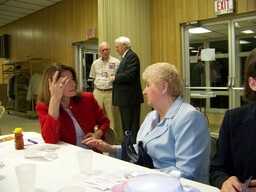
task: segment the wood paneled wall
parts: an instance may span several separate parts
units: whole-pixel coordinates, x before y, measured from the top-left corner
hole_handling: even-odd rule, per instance
[[[19,20],[13,23],[0,28],[0,35],[5,33],[10,35],[10,60],[26,60],[27,56],[34,57],[39,57],[44,59],[44,65],[54,62],[62,62],[66,64],[74,66],[74,48],[72,47],[72,43],[86,40],[87,29],[98,28],[98,5],[96,0],[64,0],[56,4]]]
[[[27,55],[34,57],[40,57],[46,59],[48,63],[58,61],[73,65],[74,60],[73,55],[72,43],[86,40],[86,31],[91,28],[99,29],[99,37],[100,41],[105,39],[112,42],[116,36],[122,35],[126,35],[131,37],[133,41],[133,49],[143,52],[140,44],[145,43],[147,47],[152,47],[150,52],[152,63],[162,61],[167,61],[176,64],[179,70],[181,70],[181,54],[180,23],[196,20],[203,20],[217,18],[214,14],[214,0],[145,0],[141,1],[133,0],[64,0],[59,3],[21,19],[13,23],[0,28],[0,34],[6,33],[11,35],[11,60],[18,60],[27,59]],[[235,0],[236,11],[235,15],[239,14],[256,11],[256,0]],[[145,37],[151,36],[150,42],[140,34],[145,34]],[[150,22],[150,27],[143,28]],[[98,9],[100,11],[98,17]],[[150,14],[147,10],[150,9]]]
[[[115,39],[121,36],[126,36],[130,38],[131,42],[131,46],[132,50],[136,52],[140,60],[141,68],[141,73],[144,71],[145,67],[151,64],[151,46],[150,15],[150,0],[113,0],[109,1],[103,0],[98,0],[99,24],[99,42],[105,41],[109,42],[110,46],[112,47],[111,54],[117,58],[121,57],[115,50]],[[144,104],[141,108],[141,113],[143,114],[141,120],[143,120],[145,116],[151,109],[148,105]],[[142,81],[142,88],[145,88],[145,83]]]
[[[44,59],[46,64],[58,61],[74,66],[74,51],[72,43],[86,40],[86,30],[93,28],[98,29],[98,35],[99,41],[107,41],[111,44],[113,56],[118,57],[114,50],[114,39],[122,35],[130,37],[132,42],[132,47],[138,54],[141,60],[141,70],[143,71],[146,67],[152,63],[164,61],[176,64],[178,69],[181,71],[181,47],[180,24],[190,21],[197,20],[204,20],[217,18],[214,14],[214,0],[97,0],[63,0],[57,4],[28,16],[13,23],[0,28],[0,34],[10,34],[11,38],[10,52],[11,60],[26,60],[28,55],[32,57],[40,57]],[[236,13],[233,15],[256,11],[256,4],[255,0],[236,0]],[[143,119],[149,108],[143,107]],[[0,72],[0,82],[2,80]]]

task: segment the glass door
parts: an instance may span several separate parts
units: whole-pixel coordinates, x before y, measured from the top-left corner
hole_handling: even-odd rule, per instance
[[[229,97],[230,59],[230,42],[228,34],[230,22],[228,21],[224,22],[207,23],[199,26],[190,25],[185,28],[188,42],[188,55],[187,62],[189,67],[185,67],[186,73],[185,77],[186,87],[185,86],[186,97],[193,106],[197,107],[206,114],[209,111],[223,111],[230,108]]]
[[[82,43],[76,43],[75,48],[75,67],[78,77],[78,86],[79,90],[84,91],[93,91],[93,83],[92,79],[89,78],[90,69],[93,62],[95,60],[98,58],[98,42],[84,42]]]
[[[241,106],[247,104],[243,101],[242,96],[242,94],[244,82],[245,81],[244,76],[245,61],[248,55],[252,49],[256,48],[256,16],[252,17],[237,19],[233,21],[234,31],[234,48],[236,53],[234,57],[235,65],[234,63],[232,78],[232,82],[231,86],[233,98],[233,102],[232,106],[236,107]]]
[[[98,59],[98,53],[92,50],[86,50],[86,48],[83,52],[82,62],[83,72],[83,91],[88,91],[93,92],[94,86],[93,79],[89,78],[89,77],[91,66],[94,60]]]
[[[244,105],[245,104],[242,99],[242,95],[244,79],[244,68],[246,58],[251,50],[256,47],[256,16],[245,16],[242,18],[235,18],[223,20],[207,21],[188,23],[182,26],[183,59],[184,99],[189,102],[203,112],[209,120],[209,127],[217,133],[223,118],[224,114],[226,110]]]

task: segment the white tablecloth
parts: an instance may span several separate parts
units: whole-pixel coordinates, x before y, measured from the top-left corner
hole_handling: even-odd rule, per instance
[[[2,162],[6,165],[2,168],[0,168],[0,192],[18,192],[18,185],[14,167],[19,164],[24,163],[34,163],[37,165],[36,176],[36,188],[35,192],[55,192],[64,186],[75,185],[83,186],[86,192],[98,192],[103,190],[86,186],[86,185],[82,182],[91,177],[99,175],[107,171],[120,168],[121,169],[128,169],[131,171],[148,171],[153,173],[158,171],[149,169],[129,163],[105,155],[94,153],[93,162],[93,169],[89,175],[83,175],[79,173],[75,151],[81,150],[81,148],[63,142],[57,143],[60,147],[57,151],[58,157],[52,161],[49,161],[43,158],[38,157],[34,158],[24,158],[24,150],[15,150],[14,144],[14,140],[13,140],[0,143],[0,162]],[[202,192],[219,192],[217,188],[182,178],[180,183],[197,188]],[[36,139],[40,142],[42,140],[39,133],[26,132],[24,134],[25,144],[28,138]]]

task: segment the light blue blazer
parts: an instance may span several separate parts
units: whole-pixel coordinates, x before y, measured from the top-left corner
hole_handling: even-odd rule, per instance
[[[160,122],[158,122],[159,116],[157,112],[153,111],[148,114],[141,126],[137,135],[137,142],[142,141],[145,149],[152,159],[155,168],[168,173],[174,170],[179,170],[182,177],[204,183],[208,183],[209,176],[210,150],[211,149],[210,142],[210,135],[208,127],[208,123],[204,115],[193,107],[193,106],[183,101],[182,97],[178,97],[168,111],[164,119]],[[118,156],[120,159],[121,153],[121,147],[118,147]],[[137,150],[137,145],[134,146]]]

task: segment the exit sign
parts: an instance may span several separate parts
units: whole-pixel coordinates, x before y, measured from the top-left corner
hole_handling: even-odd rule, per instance
[[[232,0],[215,0],[215,15],[220,15],[224,14],[233,13],[234,11],[234,1]]]
[[[94,38],[96,35],[96,29],[94,28],[92,29],[87,30],[87,37],[90,38]]]

